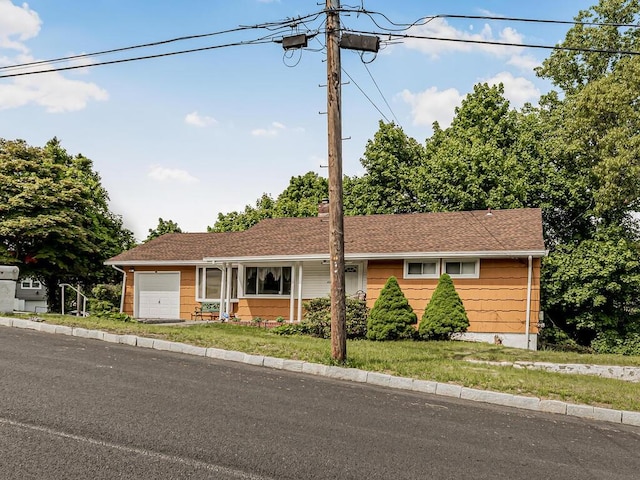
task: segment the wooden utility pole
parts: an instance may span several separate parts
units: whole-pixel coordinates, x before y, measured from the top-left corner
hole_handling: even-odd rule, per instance
[[[344,231],[342,169],[342,135],[341,100],[340,32],[339,0],[326,0],[327,94],[328,136],[329,211],[330,235],[331,313],[331,342],[333,359],[342,362],[346,361],[346,311],[345,288]]]

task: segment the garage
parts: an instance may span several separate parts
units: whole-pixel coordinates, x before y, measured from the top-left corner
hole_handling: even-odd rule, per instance
[[[136,296],[136,318],[164,319],[180,319],[180,272],[151,272],[147,273],[141,272],[135,274]]]

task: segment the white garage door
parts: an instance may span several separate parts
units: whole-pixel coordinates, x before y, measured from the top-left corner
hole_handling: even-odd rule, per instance
[[[137,273],[135,282],[137,287],[137,317],[142,318],[165,319],[180,319],[180,277],[179,273],[170,272],[172,273]]]

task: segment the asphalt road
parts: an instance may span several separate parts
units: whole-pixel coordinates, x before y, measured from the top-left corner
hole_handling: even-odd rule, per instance
[[[233,363],[71,337],[0,327],[0,478],[5,479],[328,479],[640,479],[640,428],[530,412],[285,372]]]

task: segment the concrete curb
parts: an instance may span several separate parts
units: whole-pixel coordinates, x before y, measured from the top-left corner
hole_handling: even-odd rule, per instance
[[[355,369],[270,357],[220,349],[199,347],[171,341],[128,335],[118,335],[95,330],[69,327],[6,317],[0,317],[0,326],[27,329],[48,333],[68,335],[114,343],[211,358],[288,371],[397,389],[431,394],[546,413],[564,415],[594,420],[640,427],[640,412],[617,410],[529,397],[463,387],[458,385],[401,377]]]

